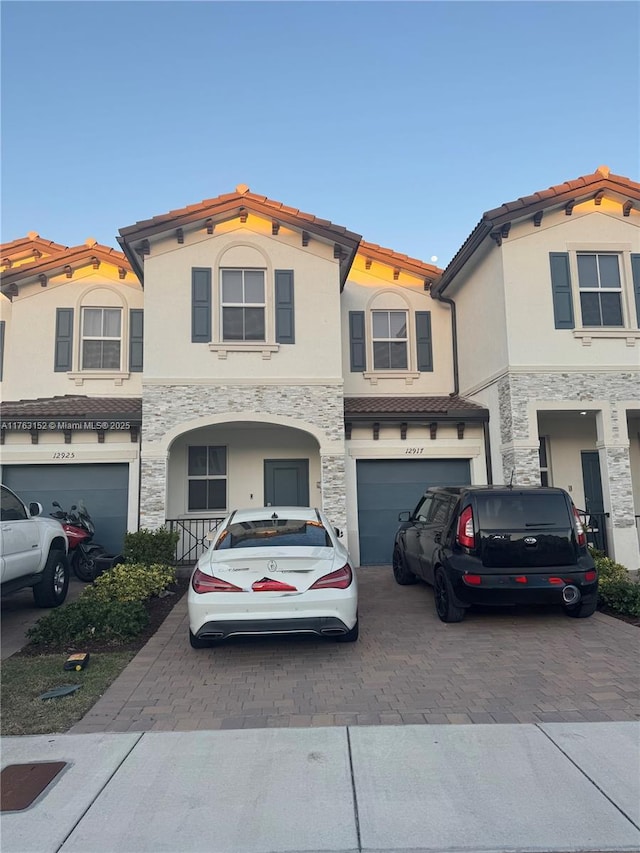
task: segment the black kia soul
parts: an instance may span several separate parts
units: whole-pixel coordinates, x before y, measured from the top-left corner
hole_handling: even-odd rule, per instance
[[[419,577],[434,586],[437,615],[444,623],[461,621],[469,605],[561,604],[568,615],[580,618],[592,616],[597,604],[597,574],[593,560],[588,550],[584,528],[569,495],[563,489],[547,487],[466,486],[430,488],[422,497],[413,513],[400,512],[393,554],[393,570],[396,581],[402,585],[415,583]]]

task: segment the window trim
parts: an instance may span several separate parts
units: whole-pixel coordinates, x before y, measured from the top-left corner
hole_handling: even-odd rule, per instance
[[[80,313],[79,334],[80,337],[78,354],[79,366],[80,372],[85,376],[92,373],[100,375],[103,373],[112,373],[119,374],[124,372],[122,369],[123,362],[124,340],[124,328],[125,322],[123,306],[114,306],[82,305]],[[119,341],[119,363],[118,367],[84,367],[84,341]],[[98,311],[102,311],[102,326],[104,329],[104,311],[109,310],[119,312],[120,324],[120,333],[118,337],[101,335],[100,336],[90,335],[85,335],[84,331],[86,311]]]
[[[186,446],[185,459],[185,512],[190,516],[198,516],[223,515],[227,513],[229,509],[229,450],[228,445],[212,444],[189,444]],[[189,485],[192,480],[202,480],[208,483],[211,480],[223,480],[225,484],[225,507],[221,508],[189,509]],[[225,475],[189,475],[189,456],[190,448],[203,447],[207,449],[207,459],[210,448],[224,449]]]
[[[582,327],[587,328],[604,329],[602,328],[622,329],[626,328],[623,293],[624,285],[620,261],[621,257],[620,253],[610,252],[576,252],[576,266],[578,278],[577,284]],[[600,297],[604,294],[619,293],[621,324],[585,324],[582,303],[582,295],[596,293]],[[619,283],[617,287],[606,287],[602,285],[600,258],[611,257],[616,258]],[[582,286],[580,280],[580,258],[592,257],[596,258],[597,287],[590,287]],[[599,311],[601,320],[603,311],[601,298],[599,304]]]
[[[214,349],[221,347],[232,351],[239,346],[241,351],[251,348],[255,350],[262,350],[265,345],[275,345],[275,328],[273,320],[273,304],[275,297],[274,288],[270,288],[267,267],[254,267],[246,266],[240,267],[218,266],[218,275],[217,310],[218,308],[217,340],[211,342],[210,347]],[[252,305],[263,308],[264,324],[264,338],[260,340],[228,340],[224,339],[223,316],[225,307],[251,307]],[[225,303],[223,297],[223,272],[239,272],[243,273],[243,289],[244,287],[244,272],[261,272],[263,276],[263,303]]]
[[[411,339],[409,327],[410,319],[412,312],[409,307],[396,309],[392,308],[373,308],[369,309],[370,347],[372,371],[375,374],[385,375],[389,372],[394,372],[403,375],[410,371],[413,366],[413,360],[411,356],[411,349],[410,345]],[[375,366],[375,342],[393,343],[402,341],[405,345],[406,367],[391,367],[387,368]],[[389,330],[390,328],[390,313],[402,313],[405,317],[405,337],[401,339],[390,337],[376,337],[374,334],[374,314],[386,314],[389,319]]]
[[[635,303],[634,297],[631,258],[633,247],[631,243],[622,242],[610,243],[591,242],[590,243],[567,243],[565,249],[568,255],[571,286],[571,294],[574,306],[575,327],[572,331],[574,338],[582,340],[583,346],[590,346],[592,338],[625,338],[628,346],[635,346],[637,340],[640,340],[640,329],[635,318],[635,314],[632,308]],[[578,267],[577,258],[579,254],[612,254],[618,256],[621,287],[621,303],[623,326],[584,326],[582,320]]]

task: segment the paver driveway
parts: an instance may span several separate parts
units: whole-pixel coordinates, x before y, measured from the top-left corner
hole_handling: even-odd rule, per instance
[[[444,625],[435,614],[432,591],[426,586],[398,587],[389,568],[359,568],[361,635],[357,644],[343,644],[307,637],[236,639],[211,649],[193,650],[189,647],[186,596],[174,609],[162,627],[92,709],[70,732],[173,730],[323,725],[417,723],[494,723],[625,720],[640,719],[639,629],[599,613],[586,620],[572,620],[556,608],[470,612],[461,624]]]

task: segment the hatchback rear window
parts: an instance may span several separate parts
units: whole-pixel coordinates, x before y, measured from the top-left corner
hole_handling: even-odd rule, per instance
[[[496,495],[478,493],[476,497],[478,512],[478,521],[481,529],[510,529],[521,530],[529,528],[549,527],[551,528],[566,527],[571,523],[564,497],[557,493],[535,494],[504,494]]]
[[[313,521],[278,519],[267,519],[241,522],[230,525],[221,535],[215,546],[215,550],[226,549],[260,547],[330,547],[332,543],[329,534],[320,521]]]

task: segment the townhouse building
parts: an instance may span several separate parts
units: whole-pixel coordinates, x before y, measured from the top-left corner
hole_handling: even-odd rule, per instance
[[[398,511],[412,508],[426,485],[498,482],[548,483],[569,488],[577,505],[596,514],[606,529],[608,550],[632,569],[640,565],[636,517],[640,503],[640,185],[600,169],[596,173],[489,211],[445,270],[366,241],[355,232],[252,192],[246,187],[119,229],[120,252],[91,241],[69,249],[33,234],[2,246],[2,480],[29,500],[73,502],[82,496],[98,522],[99,538],[116,549],[125,530],[169,524],[181,532],[180,553],[188,561],[202,551],[205,534],[230,508],[285,504],[321,506],[343,532],[357,565],[389,563]]]

